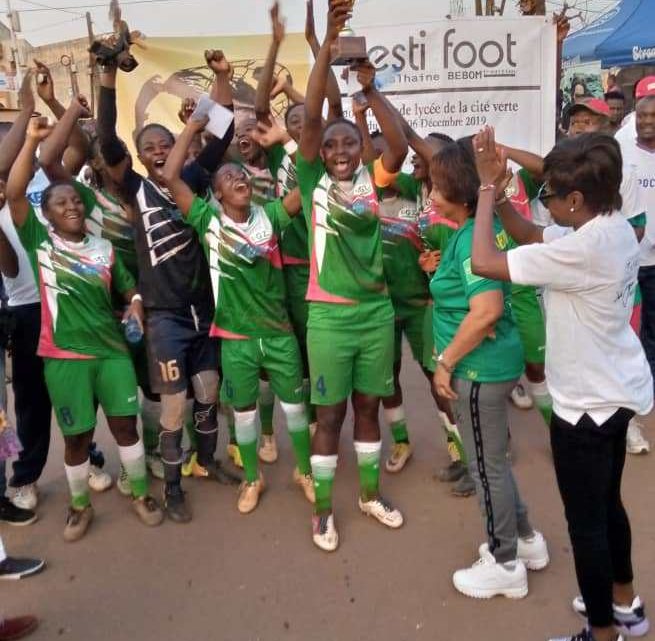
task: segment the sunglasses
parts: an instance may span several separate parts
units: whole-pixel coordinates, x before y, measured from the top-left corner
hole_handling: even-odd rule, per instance
[[[557,194],[551,190],[548,184],[544,183],[540,188],[538,192],[537,197],[542,204],[547,208],[548,202],[551,198],[558,196]]]

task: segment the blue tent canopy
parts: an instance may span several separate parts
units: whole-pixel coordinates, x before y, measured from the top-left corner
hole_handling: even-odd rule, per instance
[[[564,42],[563,51],[564,59],[577,59],[581,61],[600,60],[603,67],[622,66],[637,64],[647,64],[655,61],[655,0],[622,0],[619,4],[582,29],[570,35]]]

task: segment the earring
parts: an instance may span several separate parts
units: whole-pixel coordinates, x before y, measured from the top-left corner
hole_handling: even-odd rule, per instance
[[[571,207],[570,210],[571,213],[575,212],[575,208],[573,207]]]

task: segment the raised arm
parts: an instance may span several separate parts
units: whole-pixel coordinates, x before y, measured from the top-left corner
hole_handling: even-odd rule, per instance
[[[355,122],[362,136],[363,145],[362,154],[362,161],[366,164],[374,161],[379,155],[376,150],[370,133],[366,116],[366,112],[369,108],[367,100],[363,93],[359,92],[352,97],[352,108]]]
[[[325,96],[328,76],[330,69],[331,47],[338,37],[341,30],[350,16],[351,1],[347,0],[331,0],[328,12],[328,22],[325,40],[320,48],[310,75],[307,86],[307,93],[305,99],[305,120],[299,146],[300,153],[305,160],[312,161],[318,157],[321,143],[322,121],[322,107]]]
[[[362,90],[378,123],[387,144],[387,148],[382,155],[381,160],[384,168],[389,172],[398,172],[401,168],[408,153],[408,143],[395,113],[390,104],[376,88],[374,82],[375,70],[372,64],[368,61],[356,67],[358,80],[362,86]]]
[[[32,71],[28,70],[23,80],[19,94],[19,98],[21,106],[21,110],[9,130],[0,143],[0,179],[6,179],[12,166],[18,155],[25,141],[25,136],[28,125],[35,108],[35,102],[31,84],[33,77]]]
[[[212,137],[202,150],[195,162],[190,164],[185,170],[186,179],[192,188],[196,187],[197,193],[199,183],[203,181],[196,174],[195,167],[198,166],[211,175],[217,168],[230,145],[234,135],[234,121],[232,121],[223,138]],[[217,50],[206,53],[207,64],[214,73],[215,77],[210,96],[213,101],[231,110],[233,109],[233,97],[230,79],[232,68],[221,50]]]
[[[542,157],[537,154],[528,151],[510,147],[509,146],[500,144],[499,147],[503,149],[508,159],[513,161],[528,171],[535,180],[540,181],[543,177],[543,170],[544,162]]]
[[[197,134],[201,133],[208,119],[198,120],[191,116],[184,129],[179,135],[166,161],[163,172],[163,178],[184,218],[188,215],[195,197],[195,193],[182,176],[182,172],[190,145]]]
[[[268,121],[270,113],[270,105],[271,91],[273,87],[275,67],[280,46],[285,36],[285,26],[279,15],[279,3],[276,1],[270,9],[270,13],[272,28],[272,39],[264,66],[257,87],[254,105],[256,117],[260,121]]]
[[[337,119],[343,117],[343,110],[340,90],[337,79],[332,68],[330,66],[327,82],[326,93],[329,109],[329,120]],[[308,0],[306,10],[305,36],[315,59],[317,58],[320,47],[320,43],[316,34],[315,26],[313,0]]]
[[[478,172],[481,184],[476,213],[472,252],[472,269],[475,274],[497,280],[509,281],[510,277],[506,254],[498,250],[495,243],[495,234],[493,226],[493,214],[497,198],[497,194],[501,194],[500,202],[501,218],[504,228],[519,244],[543,242],[542,230],[523,218],[507,203],[502,190],[506,183],[507,169],[507,159],[503,151],[496,148],[493,129],[488,127],[474,137],[473,145]]]
[[[111,178],[116,184],[123,185],[130,162],[128,154],[116,131],[117,114],[116,99],[116,67],[104,67],[100,75],[100,85],[98,105],[97,130],[101,153]]]
[[[48,125],[46,117],[35,117],[30,120],[25,141],[21,150],[10,171],[6,189],[6,195],[13,221],[16,227],[22,227],[28,217],[30,205],[26,195],[28,186],[32,177],[35,154],[40,143],[50,134],[52,127]]]
[[[89,117],[88,105],[85,98],[81,96],[77,96],[72,100],[70,105],[51,133],[41,146],[39,161],[47,176],[52,181],[71,178],[71,173],[62,165],[62,160],[72,134],[79,118]]]
[[[67,171],[72,175],[77,175],[86,161],[88,153],[88,138],[81,128],[76,124],[71,131],[68,141],[68,145],[62,158]],[[47,105],[57,120],[62,118],[66,110],[55,94],[55,87],[51,72],[48,66],[34,58],[37,74],[37,92],[42,101]]]
[[[0,227],[0,272],[3,277],[11,278],[15,278],[18,276],[19,268],[18,259],[15,251],[4,232]]]

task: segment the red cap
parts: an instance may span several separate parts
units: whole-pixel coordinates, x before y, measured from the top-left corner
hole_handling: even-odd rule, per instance
[[[597,98],[586,98],[572,106],[569,112],[571,116],[580,111],[585,110],[591,111],[593,113],[608,117],[610,116],[610,110],[608,105],[604,100]]]
[[[640,80],[637,84],[635,90],[635,98],[640,99],[649,96],[655,96],[655,76],[647,76]]]

